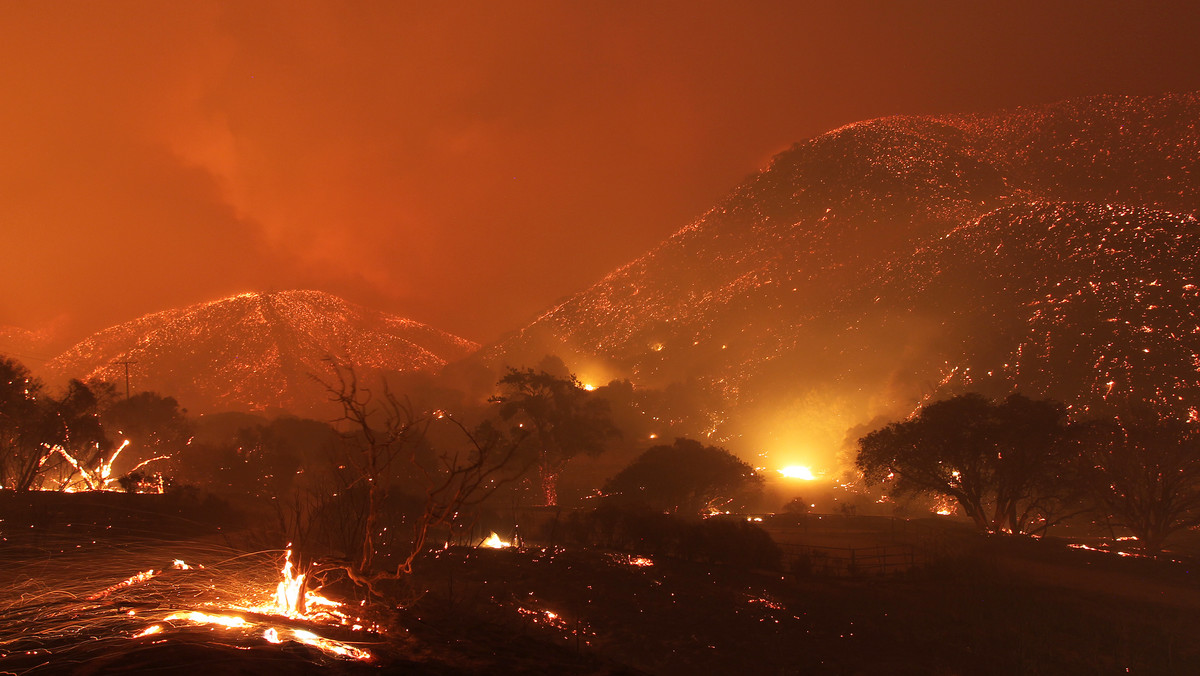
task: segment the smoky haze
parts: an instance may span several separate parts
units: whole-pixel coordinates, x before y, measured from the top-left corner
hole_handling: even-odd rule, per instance
[[[639,255],[700,214],[781,149],[843,123],[889,114],[984,110],[1099,93],[1149,93],[1200,88],[1190,30],[1200,18],[1197,8],[1150,8],[1117,3],[1008,4],[1004,11],[944,3],[731,6],[689,3],[479,3],[467,4],[206,2],[174,3],[6,2],[0,9],[0,81],[11,102],[1,110],[0,184],[9,257],[1,271],[0,326],[53,331],[59,346],[141,314],[252,290],[318,288],[485,343],[526,322],[536,313]]]

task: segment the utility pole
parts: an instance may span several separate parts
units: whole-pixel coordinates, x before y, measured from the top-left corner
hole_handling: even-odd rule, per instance
[[[115,361],[111,363],[123,365],[125,372],[125,389],[126,399],[128,400],[130,396],[130,386],[129,365],[138,363],[136,361],[128,360],[122,361]]]

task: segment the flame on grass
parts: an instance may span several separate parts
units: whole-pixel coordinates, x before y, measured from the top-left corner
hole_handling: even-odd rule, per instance
[[[499,549],[511,547],[512,543],[507,541],[503,541],[495,532],[492,532],[489,537],[480,543],[480,546],[490,548]]]
[[[369,652],[343,642],[323,637],[304,629],[292,628],[284,630],[291,639],[316,648],[326,653],[357,660],[369,660],[373,657]],[[206,613],[197,611],[182,613],[173,613],[164,618],[165,622],[184,621],[196,624],[216,625],[227,628],[242,629],[255,628],[258,624],[238,615],[227,615]],[[267,627],[262,634],[263,639],[270,643],[281,644],[284,640],[281,636],[281,630],[276,627]],[[153,630],[160,625],[154,625],[137,636],[143,636],[159,633]]]
[[[278,613],[291,618],[305,614],[307,604],[302,607],[300,602],[306,576],[303,572],[298,575],[294,574],[294,567],[291,559],[292,549],[286,549],[285,564],[281,572],[281,579],[277,586],[273,599],[274,603],[274,610]]]
[[[1133,552],[1111,549],[1100,548],[1078,543],[1074,543],[1066,545],[1070,548],[1086,550],[1124,557],[1147,558],[1146,555]]]
[[[289,547],[274,592],[266,602],[257,604],[215,606],[171,612],[161,619],[163,623],[201,625],[225,629],[261,632],[262,640],[276,644],[290,640],[311,646],[327,654],[355,660],[370,660],[373,656],[367,651],[340,641],[323,637],[307,629],[272,626],[255,616],[276,616],[313,623],[312,629],[318,629],[321,623],[333,623],[356,631],[364,628],[364,622],[344,612],[342,603],[329,599],[312,590],[305,590],[306,573],[297,573]],[[113,593],[148,581],[163,572],[151,569],[133,576],[90,596],[89,600],[101,599]],[[154,624],[131,636],[136,639],[162,634],[162,624]],[[203,569],[176,559],[171,567],[183,571]]]

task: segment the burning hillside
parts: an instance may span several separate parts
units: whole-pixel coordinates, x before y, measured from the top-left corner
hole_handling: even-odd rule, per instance
[[[226,409],[312,411],[327,400],[325,388],[312,377],[333,379],[329,358],[352,366],[363,376],[391,371],[433,370],[474,350],[474,343],[411,320],[363,308],[319,291],[287,291],[274,293],[247,293],[211,302],[155,313],[96,333],[47,364],[47,371],[60,378],[100,379],[124,384],[126,363],[134,389],[169,393],[190,408],[204,410]]]
[[[1200,340],[1195,302],[1196,209],[1200,200],[1195,163],[1200,154],[1200,94],[1152,98],[1100,97],[990,115],[886,118],[849,125],[788,149],[718,206],[650,252],[561,304],[509,339],[485,351],[490,361],[514,363],[559,351],[584,378],[628,377],[647,386],[698,379],[736,408],[710,431],[727,444],[781,456],[780,461],[829,465],[847,432],[880,416],[903,415],[919,401],[947,388],[978,387],[1056,396],[1085,409],[1117,392],[1163,402],[1195,386]]]

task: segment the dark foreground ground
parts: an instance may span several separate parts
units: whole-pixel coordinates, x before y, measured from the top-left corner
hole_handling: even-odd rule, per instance
[[[295,622],[280,624],[281,643],[268,643],[260,630],[160,621],[168,613],[270,592],[283,553],[249,546],[262,529],[207,511],[150,496],[52,497],[33,507],[0,493],[0,671],[7,673],[140,673],[671,674],[1200,674],[1200,584],[1192,565],[1075,550],[1047,540],[963,539],[938,558],[901,572],[852,576],[759,571],[578,548],[448,549],[423,564],[402,605],[371,616],[387,628],[376,634]],[[351,643],[374,654],[367,662],[342,659],[285,637],[293,626]],[[190,570],[164,570],[151,580],[96,595],[141,570],[168,569],[176,557],[194,565]],[[136,638],[150,623],[164,626],[162,633]]]

